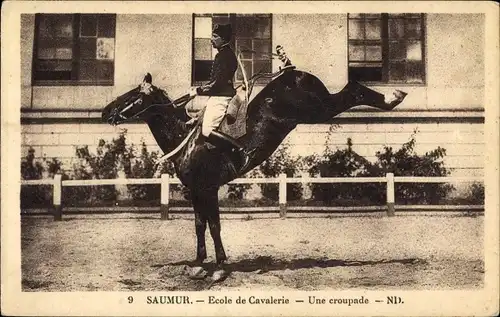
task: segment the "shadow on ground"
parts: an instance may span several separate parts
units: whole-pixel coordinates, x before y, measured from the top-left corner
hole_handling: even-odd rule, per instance
[[[420,264],[426,264],[425,260],[416,258],[379,260],[375,261],[362,261],[348,260],[328,259],[322,258],[318,259],[312,258],[294,259],[290,260],[276,259],[270,256],[260,256],[253,259],[244,259],[234,262],[229,262],[224,265],[224,269],[230,272],[254,272],[263,273],[272,271],[305,269],[312,268],[347,267],[352,266],[367,266],[385,264],[409,264],[413,265]],[[175,266],[197,266],[193,261],[181,261],[164,264],[158,264],[152,265],[152,267]],[[215,263],[204,263],[202,267],[210,273],[216,269]]]

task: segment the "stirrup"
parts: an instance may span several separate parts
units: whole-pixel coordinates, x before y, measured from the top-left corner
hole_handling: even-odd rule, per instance
[[[256,150],[257,149],[253,149],[249,150],[244,150],[240,151],[242,152],[241,154],[243,157],[243,162],[241,168],[240,166],[239,174],[240,174],[250,165],[251,161],[252,158]]]

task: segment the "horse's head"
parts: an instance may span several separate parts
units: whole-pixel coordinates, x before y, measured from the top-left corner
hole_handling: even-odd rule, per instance
[[[102,112],[102,120],[112,125],[117,125],[128,121],[132,119],[140,119],[144,120],[153,113],[152,109],[156,106],[165,105],[163,106],[171,105],[171,101],[164,90],[152,85],[152,77],[149,72],[144,78],[143,82],[137,87],[118,97],[105,107]]]

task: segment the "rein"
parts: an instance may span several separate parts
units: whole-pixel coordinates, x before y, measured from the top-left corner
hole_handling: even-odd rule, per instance
[[[172,106],[175,108],[180,108],[182,107],[194,98],[195,97],[191,97],[187,94],[188,95],[184,95],[177,99],[168,103],[154,103],[130,117],[127,119],[132,119],[136,118],[147,111],[153,107],[158,106],[165,106],[163,107]],[[142,104],[142,99],[139,99],[131,105],[138,103],[139,100],[141,100],[140,104],[141,102]],[[122,111],[121,112],[128,110],[128,107]],[[119,116],[120,115],[123,119],[123,117],[120,112]],[[177,104],[180,103],[180,105]]]

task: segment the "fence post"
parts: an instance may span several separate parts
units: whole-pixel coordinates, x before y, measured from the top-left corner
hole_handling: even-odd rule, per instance
[[[53,211],[54,220],[57,221],[61,221],[62,219],[62,175],[58,174],[57,173],[54,177],[53,192],[53,206],[54,210]]]
[[[395,191],[394,174],[392,173],[388,173],[386,174],[387,184],[387,215],[390,216],[394,216],[395,214]]]
[[[287,208],[286,204],[287,200],[287,186],[286,177],[287,177],[285,173],[283,173],[279,175],[279,197],[280,217],[282,218],[286,218]]]
[[[167,174],[162,174],[161,177],[161,204],[160,208],[161,212],[161,220],[168,220],[169,218],[169,201],[170,187],[169,180],[170,176]]]

